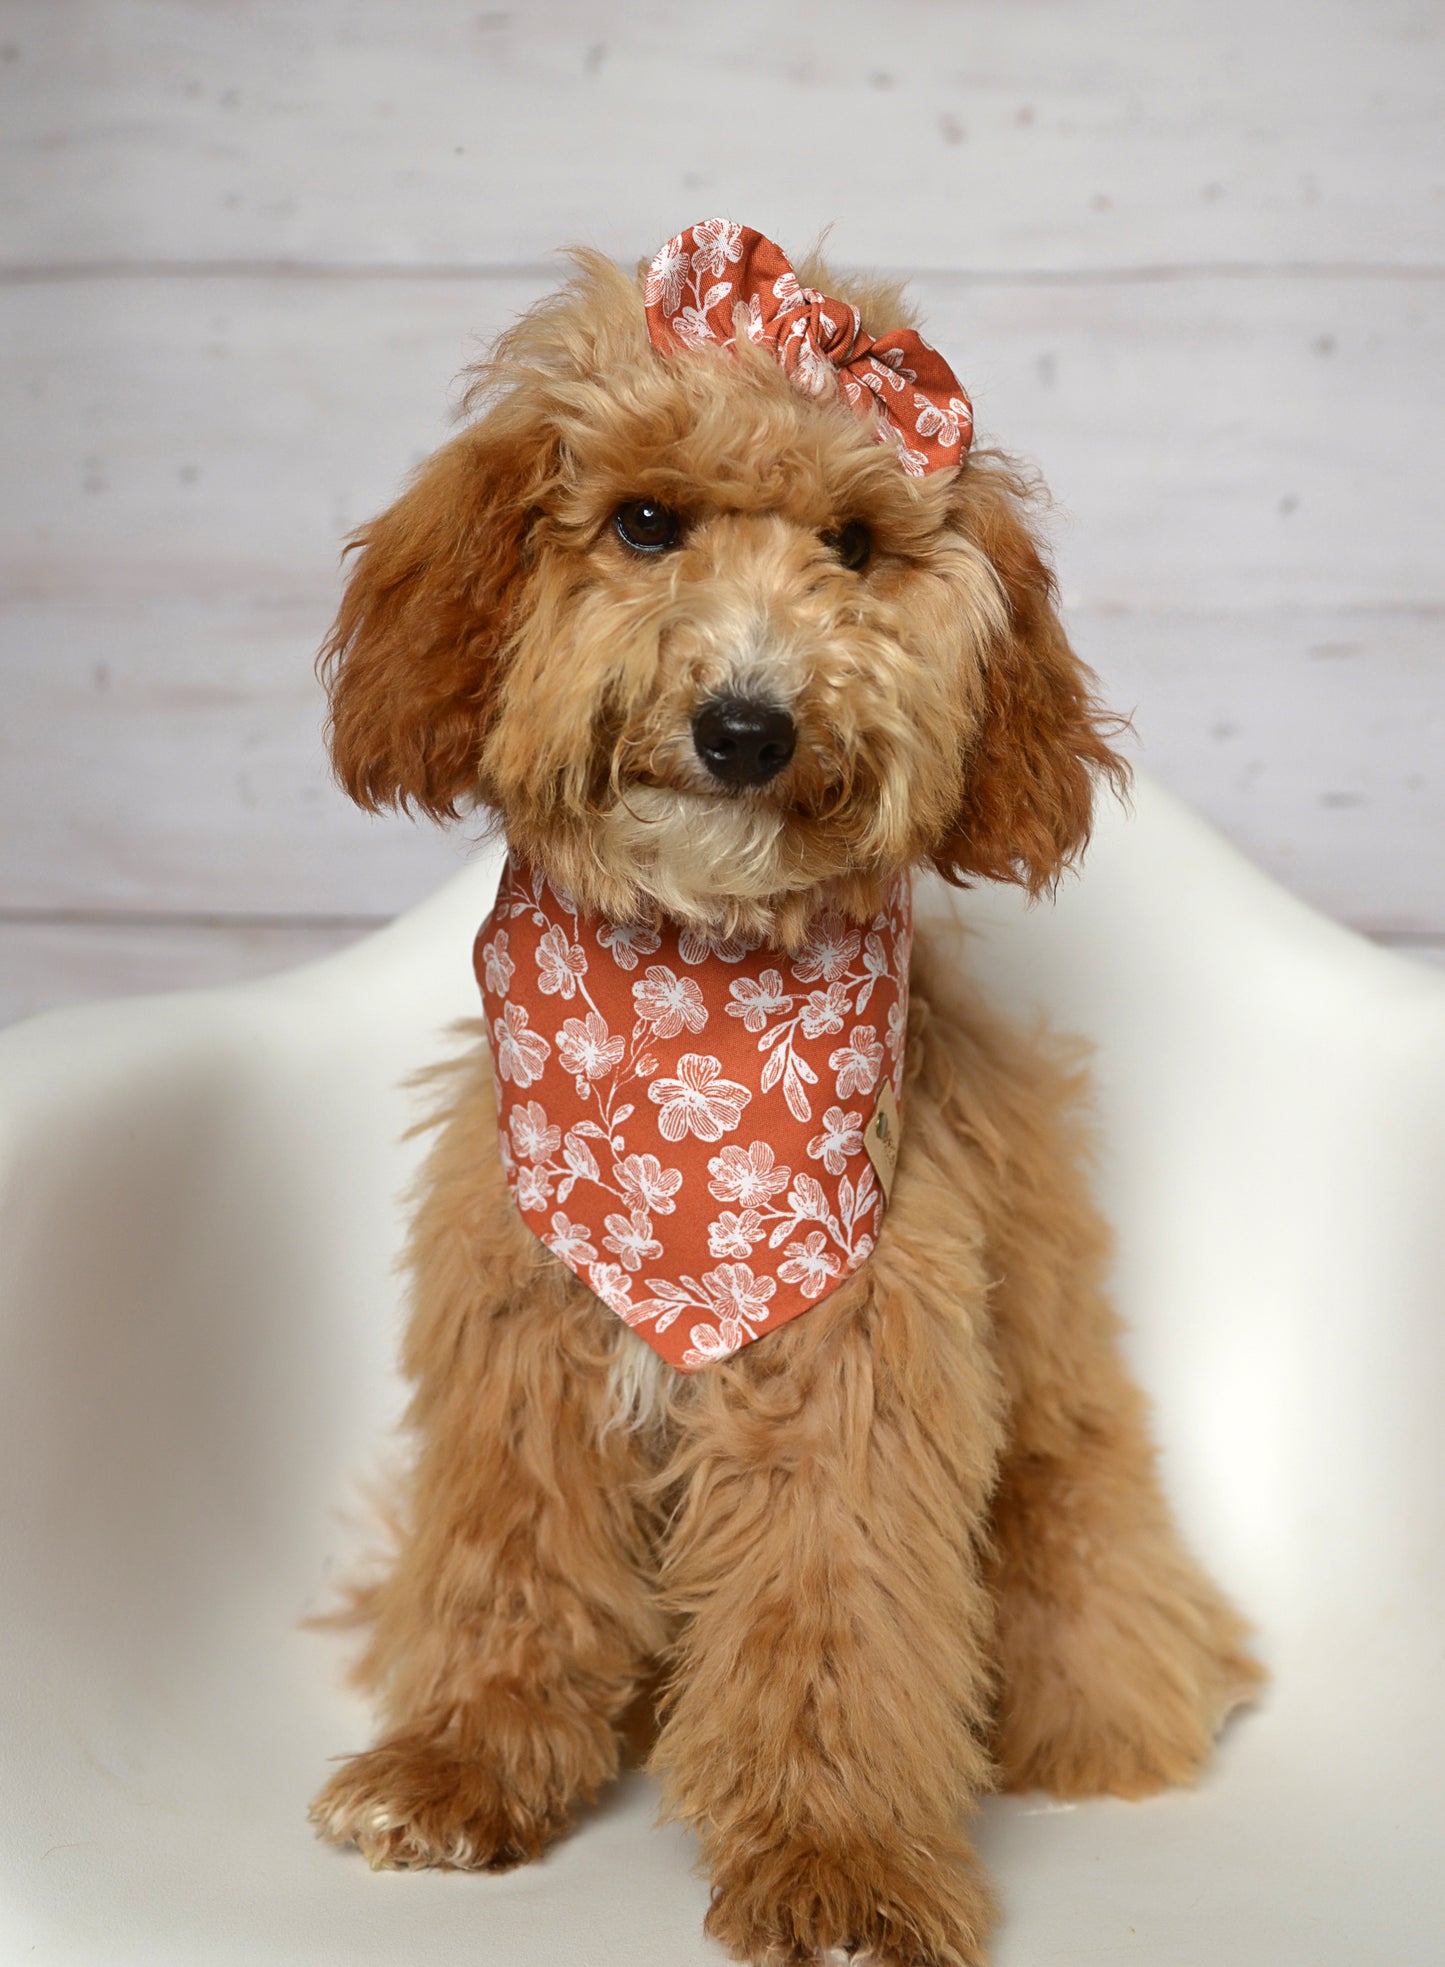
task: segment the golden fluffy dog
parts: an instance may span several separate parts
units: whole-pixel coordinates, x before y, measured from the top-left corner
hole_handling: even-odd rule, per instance
[[[710,1932],[741,1961],[802,1964],[837,1950],[908,1967],[978,1967],[994,1909],[966,1832],[974,1802],[992,1787],[1137,1797],[1197,1774],[1223,1715],[1257,1683],[1240,1620],[1180,1545],[1159,1488],[1143,1401],[1121,1364],[1105,1289],[1107,1238],[1088,1197],[1077,1070],[1000,1020],[920,946],[914,960],[905,1123],[894,1196],[876,1253],[807,1314],[699,1372],[678,1374],[532,1237],[505,1186],[485,1044],[451,1067],[409,1246],[413,1307],[404,1353],[414,1450],[388,1572],[356,1597],[381,1738],[339,1767],[312,1807],[320,1832],[383,1865],[501,1868],[535,1857],[618,1769],[629,1710],[657,1695],[651,1760],[669,1811],[696,1828],[711,1881]],[[1019,476],[996,454],[915,477],[846,405],[802,392],[765,349],[661,357],[649,340],[639,283],[597,255],[578,254],[575,278],[504,337],[472,393],[473,420],[357,540],[358,553],[325,657],[336,773],[362,806],[496,813],[514,852],[610,921],[669,920],[790,950],[823,908],[866,919],[901,870],[1048,889],[1086,842],[1095,782],[1125,780],[1104,716],[1061,627]],[[783,707],[795,735],[790,758],[763,783],[721,784],[699,758],[694,720],[718,696]],[[843,290],[875,336],[910,321],[892,286],[854,283]],[[800,277],[836,295],[819,265]]]

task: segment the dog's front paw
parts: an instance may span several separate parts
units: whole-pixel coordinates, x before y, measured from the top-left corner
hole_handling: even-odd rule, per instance
[[[956,1839],[903,1853],[874,1849],[823,1849],[815,1838],[798,1837],[761,1852],[755,1850],[716,1870],[706,1930],[738,1959],[760,1967],[986,1967],[986,1936],[995,1915],[992,1897],[967,1846]]]
[[[528,1795],[508,1782],[495,1760],[465,1757],[435,1738],[400,1735],[346,1761],[316,1797],[309,1814],[320,1836],[338,1844],[355,1843],[373,1869],[434,1867],[502,1871],[533,1859],[566,1827],[570,1812],[566,1798],[546,1790]]]

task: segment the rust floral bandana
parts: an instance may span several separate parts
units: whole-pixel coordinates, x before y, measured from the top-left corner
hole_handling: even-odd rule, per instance
[[[687,1372],[723,1358],[805,1312],[863,1263],[873,1248],[887,1201],[864,1137],[891,1114],[893,1152],[902,1090],[912,923],[910,883],[903,877],[867,926],[822,917],[791,955],[739,941],[713,942],[673,925],[651,930],[587,917],[529,867],[508,861],[495,906],[476,937],[474,959],[494,1058],[501,1158],[514,1203],[541,1242],[672,1365]]]
[[[974,429],[970,401],[947,362],[914,331],[900,330],[874,341],[864,332],[857,308],[800,285],[789,260],[776,244],[754,230],[722,218],[700,221],[666,243],[648,268],[644,297],[650,340],[661,353],[733,345],[739,332],[772,350],[784,371],[801,391],[816,398],[837,394],[861,417],[872,418],[878,440],[896,444],[903,467],[915,476],[958,466],[969,449]]]

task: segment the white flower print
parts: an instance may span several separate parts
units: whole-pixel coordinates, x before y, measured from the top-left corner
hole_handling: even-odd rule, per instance
[[[522,1209],[538,1210],[546,1206],[552,1199],[552,1177],[548,1170],[530,1165],[522,1165],[517,1168],[515,1178],[517,1202]]]
[[[867,1095],[876,1083],[881,1069],[884,1049],[872,1026],[862,1025],[853,1029],[847,1046],[836,1049],[830,1054],[829,1065],[837,1075],[836,1088],[837,1097],[842,1101],[854,1093]]]
[[[740,1321],[724,1321],[722,1329],[711,1325],[694,1325],[690,1332],[691,1345],[683,1354],[683,1365],[692,1370],[726,1359],[739,1349],[751,1335]]]
[[[580,945],[568,943],[565,931],[555,924],[543,934],[537,953],[539,974],[538,987],[545,994],[560,994],[569,1000],[576,994],[578,980],[587,970],[587,956]]]
[[[788,272],[778,277],[773,283],[772,292],[780,304],[778,310],[779,314],[790,311],[806,304],[806,298],[794,272]]]
[[[872,351],[856,365],[854,372],[863,385],[880,397],[886,392],[893,394],[901,393],[905,385],[916,380],[915,372],[904,366],[901,351],[896,349],[882,352]]]
[[[589,1227],[571,1223],[566,1214],[559,1211],[552,1214],[550,1229],[543,1239],[556,1256],[570,1267],[595,1260],[599,1254],[590,1239],[592,1233]]]
[[[939,443],[948,448],[956,447],[960,440],[960,428],[971,428],[971,413],[967,405],[959,398],[950,398],[945,408],[941,408],[916,390],[912,399],[916,410],[915,426],[919,437],[937,436]]]
[[[625,1318],[635,1310],[631,1300],[632,1279],[620,1265],[610,1262],[598,1262],[590,1265],[588,1281],[594,1291],[612,1310]]]
[[[675,1209],[674,1198],[682,1184],[682,1173],[676,1169],[662,1167],[657,1156],[647,1153],[632,1153],[614,1165],[614,1175],[630,1207],[660,1214],[672,1214]]]
[[[826,1221],[829,1214],[829,1205],[826,1192],[817,1178],[801,1171],[796,1178],[788,1199],[796,1220],[813,1220]]]
[[[848,988],[840,982],[831,983],[826,991],[812,991],[800,1015],[804,1037],[812,1039],[841,1032],[845,1015],[851,1007],[851,998]]]
[[[760,1322],[768,1317],[768,1304],[776,1292],[776,1281],[770,1277],[757,1277],[747,1263],[725,1263],[702,1275],[702,1286],[717,1309],[724,1317],[740,1318]]]
[[[542,1242],[615,1312],[679,1366],[694,1367],[725,1356],[824,1296],[864,1260],[883,1216],[884,1198],[862,1151],[862,1122],[888,1069],[901,1080],[909,925],[908,883],[897,882],[871,921],[855,925],[838,916],[814,923],[803,945],[788,956],[673,926],[612,925],[586,916],[530,868],[515,868],[476,947],[475,961],[493,1035],[503,1168],[517,1205]],[[694,1048],[725,1012],[727,1030],[710,1054]],[[708,282],[694,279],[682,299],[698,301]],[[824,309],[806,298],[808,327]]]
[[[838,979],[859,954],[861,939],[859,932],[832,918],[817,924],[792,962],[793,973],[799,982],[808,983],[821,979],[830,983]]]
[[[884,944],[882,931],[886,930],[886,916],[879,916],[866,936],[863,944],[862,959],[865,980],[856,1000],[855,1008],[860,1015],[871,999],[875,986],[890,974],[890,961]]]
[[[739,962],[757,946],[756,942],[743,937],[713,938],[693,928],[684,928],[679,935],[678,953],[683,961],[690,964],[699,964],[715,960],[731,964]]]
[[[653,1319],[655,1332],[665,1332],[685,1308],[710,1308],[710,1302],[703,1299],[700,1286],[689,1276],[684,1283],[667,1278],[648,1277],[645,1285],[657,1295],[636,1305],[635,1323]]]
[[[506,930],[500,929],[492,940],[483,946],[484,979],[486,989],[500,996],[506,994],[516,967],[508,952],[510,938]]]
[[[728,264],[738,262],[742,256],[741,226],[724,219],[715,218],[698,222],[693,229],[695,248],[692,257],[694,271],[715,276],[726,276]]]
[[[667,242],[657,255],[649,268],[645,285],[645,303],[650,306],[660,301],[666,314],[675,312],[680,302],[683,284],[689,269],[690,256],[684,244],[683,235],[678,235]]]
[[[807,1151],[810,1157],[821,1160],[829,1173],[835,1175],[842,1173],[848,1159],[862,1152],[862,1116],[856,1111],[846,1112],[834,1105],[824,1115],[822,1132],[809,1141]]]
[[[535,1100],[513,1108],[509,1118],[509,1129],[515,1153],[522,1159],[534,1163],[547,1161],[560,1145],[562,1133],[558,1127],[549,1125],[546,1110]]]
[[[650,1219],[644,1211],[634,1208],[627,1217],[614,1213],[606,1217],[605,1226],[609,1233],[603,1240],[605,1248],[616,1254],[627,1271],[636,1272],[644,1261],[651,1261],[663,1255],[663,1245],[653,1237]]]
[[[791,1012],[794,999],[785,992],[781,972],[769,967],[757,979],[741,978],[731,982],[728,1016],[741,1018],[747,1031],[761,1033],[770,1019]]]
[[[713,288],[704,296],[701,307],[684,306],[674,317],[671,324],[674,332],[687,348],[696,350],[717,339],[715,331],[707,316],[707,310],[726,296],[730,289],[726,284]]]
[[[572,1180],[598,1181],[600,1174],[598,1163],[581,1126],[575,1125],[567,1131],[564,1147],[564,1160]],[[565,1199],[571,1185],[570,1181],[559,1193],[560,1199]]]
[[[551,1046],[545,1038],[529,1029],[528,1014],[523,1007],[513,1002],[504,1004],[502,1016],[493,1022],[493,1048],[497,1072],[502,1079],[525,1089],[541,1077],[546,1061],[551,1053]]]
[[[821,1229],[810,1233],[805,1239],[791,1243],[786,1247],[785,1260],[778,1267],[778,1276],[784,1282],[797,1284],[805,1296],[813,1300],[823,1293],[841,1268],[839,1259],[827,1251],[827,1237]]]
[[[774,1149],[766,1141],[755,1141],[745,1150],[735,1146],[726,1147],[709,1161],[709,1192],[716,1200],[741,1202],[744,1206],[767,1201],[787,1188],[792,1173],[787,1165],[775,1166]]]
[[[751,1089],[722,1077],[720,1060],[712,1056],[689,1053],[680,1056],[677,1077],[662,1076],[648,1085],[649,1099],[659,1106],[658,1129],[666,1140],[677,1142],[690,1133],[704,1141],[715,1141],[738,1126],[743,1108],[752,1100]]]
[[[710,1224],[708,1233],[710,1254],[716,1258],[746,1258],[752,1255],[753,1247],[763,1234],[762,1216],[755,1210],[749,1208],[740,1213],[725,1210]]]
[[[821,354],[806,332],[797,338],[795,365],[792,371],[792,380],[804,393],[812,397],[822,397],[837,388],[838,372],[827,356]]]
[[[637,1018],[651,1025],[657,1040],[665,1040],[677,1036],[684,1028],[693,1033],[702,1032],[708,1016],[701,989],[695,979],[688,977],[679,978],[670,967],[651,965],[642,979],[631,987]]]
[[[896,1002],[890,1007],[886,1025],[885,1042],[890,1055],[896,1062],[901,1056],[907,1032],[907,1009],[901,1002]]]
[[[660,945],[660,936],[655,930],[639,924],[625,924],[603,923],[597,928],[597,941],[602,948],[608,949],[618,967],[627,971],[635,970],[640,956],[654,954]]]
[[[579,1080],[603,1078],[613,1071],[623,1059],[626,1048],[624,1039],[610,1034],[605,1021],[598,1012],[589,1010],[584,1019],[568,1018],[556,1035],[558,1055],[563,1066]]]

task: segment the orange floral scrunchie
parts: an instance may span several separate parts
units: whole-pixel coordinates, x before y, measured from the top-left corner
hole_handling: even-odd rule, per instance
[[[645,282],[645,308],[651,342],[662,353],[733,345],[740,329],[754,342],[772,349],[782,369],[803,393],[818,398],[836,391],[861,418],[873,418],[877,440],[896,444],[903,467],[913,476],[956,467],[963,461],[973,437],[971,402],[947,362],[914,331],[903,329],[873,341],[863,329],[857,308],[802,286],[782,249],[757,231],[721,218],[696,223],[666,243],[651,263]]]

